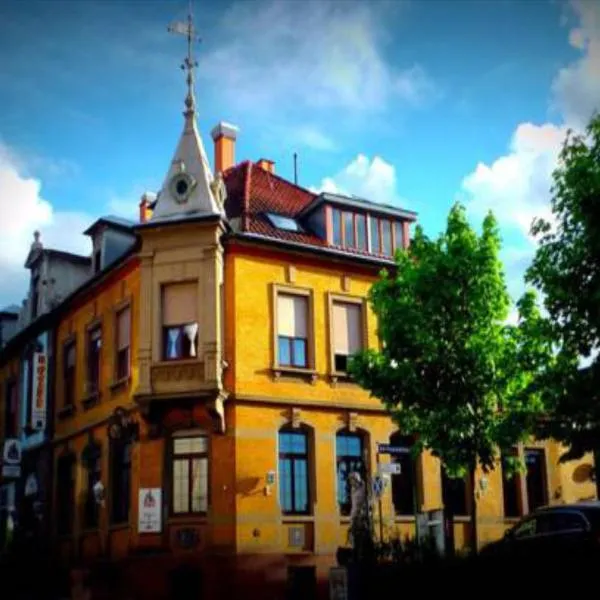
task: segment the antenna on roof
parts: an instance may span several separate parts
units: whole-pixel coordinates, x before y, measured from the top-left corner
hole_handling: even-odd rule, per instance
[[[294,152],[293,155],[294,176],[294,184],[298,186],[298,182],[297,163],[297,158],[298,156],[296,152]]]

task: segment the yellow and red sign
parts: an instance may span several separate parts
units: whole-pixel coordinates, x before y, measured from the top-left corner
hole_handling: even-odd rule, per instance
[[[47,354],[40,352],[36,352],[33,356],[32,398],[33,404],[31,428],[35,430],[41,430],[45,429],[46,423],[47,387]]]

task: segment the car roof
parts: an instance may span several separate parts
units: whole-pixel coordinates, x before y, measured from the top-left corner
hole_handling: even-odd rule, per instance
[[[591,510],[596,511],[596,510],[600,511],[600,501],[594,500],[589,500],[578,502],[568,503],[557,505],[550,505],[538,508],[533,512],[535,513],[560,511],[561,510],[584,510],[586,511]]]

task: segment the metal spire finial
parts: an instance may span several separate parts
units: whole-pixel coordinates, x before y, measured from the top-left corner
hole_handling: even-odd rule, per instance
[[[198,65],[193,56],[193,42],[201,41],[193,24],[192,3],[190,0],[187,21],[185,22],[175,22],[168,27],[169,32],[186,36],[187,40],[187,55],[181,65],[181,69],[187,72],[186,80],[188,89],[185,101],[186,110],[184,116],[190,116],[194,114],[196,109],[196,105],[194,93],[194,70]]]

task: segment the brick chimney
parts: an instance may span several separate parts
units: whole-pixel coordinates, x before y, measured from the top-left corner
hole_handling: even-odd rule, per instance
[[[153,211],[152,207],[156,199],[156,194],[149,192],[145,192],[142,196],[139,205],[139,219],[140,223],[145,223],[151,218]]]
[[[235,126],[225,122],[220,122],[211,130],[211,135],[214,142],[214,164],[215,174],[226,170],[235,165],[235,144],[239,129]]]
[[[275,171],[275,162],[271,160],[264,158],[262,158],[257,161],[257,165],[270,173],[274,173]]]

